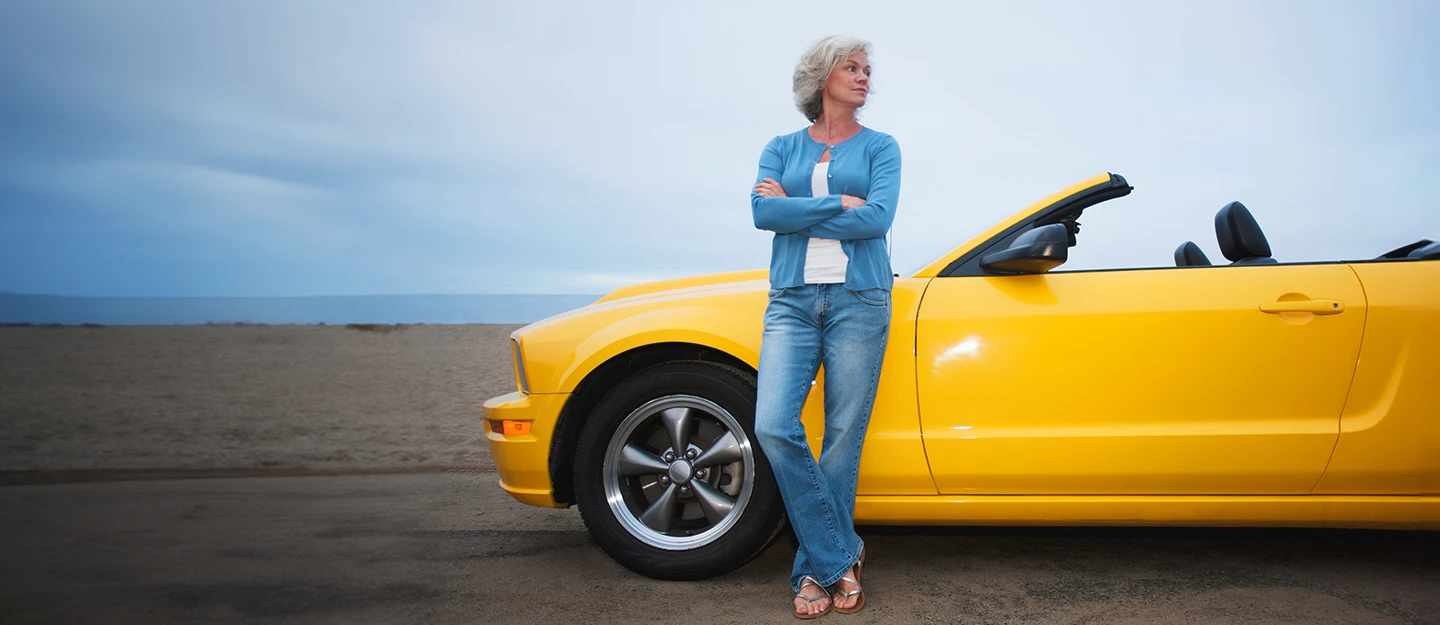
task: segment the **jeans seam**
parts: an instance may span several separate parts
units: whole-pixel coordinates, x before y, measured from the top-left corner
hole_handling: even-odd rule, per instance
[[[875,307],[887,307],[889,302],[883,300],[878,302],[868,299],[863,296],[856,290],[850,290],[856,299],[865,304]]]
[[[873,412],[875,397],[878,391],[878,382],[880,373],[883,366],[883,351],[881,357],[877,359],[871,373],[867,394],[864,415],[864,430],[868,431],[868,424]],[[858,481],[858,472],[860,457],[863,452],[863,444],[857,450],[853,459],[854,473],[851,478]],[[888,343],[889,326],[887,321],[887,327],[882,335],[881,342],[882,347]]]
[[[842,552],[848,554],[836,528],[833,514],[829,502],[822,501],[822,507],[828,529],[831,537]],[[812,487],[815,492],[820,493],[823,501],[826,494],[822,488],[817,475],[818,465],[815,461],[806,462],[806,467],[811,479]],[[818,371],[823,345],[814,351],[810,368],[812,380]],[[804,431],[802,419],[803,413],[803,400],[801,415],[796,415],[794,422],[794,428],[801,436],[802,441],[806,440],[804,436]],[[809,389],[807,385],[801,389],[808,395]],[[806,453],[810,453],[807,445]]]

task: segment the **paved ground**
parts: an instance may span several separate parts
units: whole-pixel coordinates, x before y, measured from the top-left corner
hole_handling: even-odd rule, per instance
[[[425,474],[142,481],[0,487],[0,621],[7,623],[80,623],[257,622],[305,623],[688,622],[794,622],[786,613],[786,575],[794,544],[784,537],[757,560],[730,575],[705,582],[659,582],[638,576],[612,562],[588,540],[576,510],[544,510],[516,504],[497,490],[494,474]],[[1440,533],[1256,530],[861,528],[868,544],[867,609],[858,616],[829,615],[826,622],[1229,623],[1440,623]]]

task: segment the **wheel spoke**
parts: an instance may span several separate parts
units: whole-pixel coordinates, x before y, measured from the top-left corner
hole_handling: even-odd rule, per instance
[[[677,457],[683,456],[688,446],[688,441],[695,424],[692,410],[686,407],[668,409],[663,412],[661,418],[673,450]]]
[[[625,446],[622,450],[618,468],[619,476],[628,477],[665,473],[668,468],[667,463],[657,456],[632,444]]]
[[[726,434],[716,441],[693,462],[697,468],[736,462],[743,458],[743,453],[740,445],[733,432],[726,432]]]
[[[719,523],[723,518],[729,514],[735,504],[734,500],[702,480],[694,480],[690,484],[698,502],[708,520],[713,524]]]
[[[672,483],[665,490],[649,507],[641,516],[640,520],[647,526],[662,533],[669,531],[679,499],[678,494],[678,486]]]

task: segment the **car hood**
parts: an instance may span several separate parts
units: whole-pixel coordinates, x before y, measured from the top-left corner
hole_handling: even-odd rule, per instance
[[[687,290],[696,288],[767,279],[769,270],[761,269],[733,272],[719,273],[650,282],[623,287],[615,290],[592,303],[592,305],[611,302],[617,300],[664,293],[672,291]]]
[[[743,271],[711,274],[638,284],[620,288],[585,306],[560,313],[532,323],[512,333],[513,339],[546,326],[552,326],[571,319],[596,314],[608,309],[622,308],[649,303],[668,298],[685,298],[704,295],[711,295],[735,288],[741,291],[762,290],[768,287],[768,270]]]

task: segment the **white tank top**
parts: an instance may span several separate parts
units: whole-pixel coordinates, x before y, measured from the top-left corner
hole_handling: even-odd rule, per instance
[[[804,280],[805,284],[828,283],[841,283],[845,281],[848,259],[837,239],[809,238],[804,271]],[[829,161],[817,164],[812,175],[812,197],[821,197],[829,195],[828,178]]]

